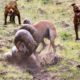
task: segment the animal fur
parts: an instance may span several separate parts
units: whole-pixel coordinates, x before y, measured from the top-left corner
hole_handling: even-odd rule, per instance
[[[30,32],[26,30],[22,29],[21,29],[17,31],[15,35],[14,42],[15,45],[17,49],[25,54],[27,54],[29,56],[34,52],[37,46],[37,44]]]
[[[73,19],[75,33],[76,35],[76,40],[79,40],[78,32],[80,23],[80,7],[74,3],[75,4],[72,4],[73,9],[74,13],[74,21]]]
[[[25,29],[28,30],[33,35],[34,39],[39,44],[41,42],[43,43],[43,46],[45,46],[45,43],[44,43],[44,38],[48,38],[50,40],[52,46],[53,46],[53,48],[55,48],[54,41],[57,35],[57,33],[56,33],[56,28],[54,26],[53,23],[47,20],[43,20],[36,23],[34,24],[27,24],[27,23],[25,23],[27,25],[23,26],[20,29]],[[31,30],[33,30],[34,34],[32,32]],[[30,25],[31,27],[27,26]],[[33,29],[33,28],[35,28]],[[30,30],[29,30],[30,29]],[[35,29],[35,30],[34,29]]]
[[[16,0],[14,1],[10,1],[6,6],[5,4],[4,17],[4,22],[5,26],[7,23],[7,19],[8,15],[10,18],[10,22],[15,23],[15,16],[19,17],[18,18],[19,25],[20,23],[21,25],[21,20],[20,13],[18,9]]]

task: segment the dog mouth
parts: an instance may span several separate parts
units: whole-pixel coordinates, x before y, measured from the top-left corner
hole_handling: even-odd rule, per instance
[[[8,12],[10,13],[8,14],[9,16],[13,14],[14,12],[13,8],[12,10],[11,8]]]

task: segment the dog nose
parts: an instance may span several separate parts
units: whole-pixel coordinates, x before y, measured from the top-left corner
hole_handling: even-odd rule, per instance
[[[10,8],[9,13],[13,13],[14,11],[15,10],[11,9]]]

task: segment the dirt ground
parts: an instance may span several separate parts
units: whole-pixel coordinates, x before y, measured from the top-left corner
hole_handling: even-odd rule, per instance
[[[56,80],[52,78],[54,77],[51,75],[52,73],[47,71],[45,67],[51,65],[57,64],[57,63],[60,59],[57,55],[56,56],[54,52],[51,47],[49,51],[48,48],[51,46],[47,46],[41,53],[34,54],[34,53],[29,57],[25,57],[23,58],[22,56],[18,55],[15,54],[22,54],[19,52],[13,54],[12,52],[5,53],[5,57],[4,57],[7,62],[15,66],[17,66],[21,69],[26,71],[27,70],[33,77],[33,79],[31,80]],[[45,50],[46,48],[46,52]]]

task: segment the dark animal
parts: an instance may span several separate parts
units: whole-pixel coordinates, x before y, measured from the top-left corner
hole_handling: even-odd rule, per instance
[[[22,29],[21,29],[17,31],[15,35],[14,41],[15,47],[16,45],[17,50],[23,53],[28,56],[30,56],[35,50],[37,46],[37,44],[30,32],[26,30]]]
[[[37,29],[30,24],[23,24],[19,30],[24,29],[30,32],[33,37],[36,41],[38,44],[37,38],[39,37]]]
[[[25,20],[24,18],[23,24],[32,24],[31,21],[26,18]]]
[[[20,13],[17,7],[17,3],[16,0],[15,1],[11,1],[5,6],[4,15],[4,25],[8,24],[7,23],[7,19],[8,15],[10,18],[10,22],[15,23],[15,16],[19,17],[18,18],[19,25],[20,23],[21,25],[21,20]]]
[[[74,21],[73,19],[75,33],[76,35],[76,40],[79,40],[78,31],[78,30],[80,23],[80,7],[74,3],[72,5],[74,13]]]
[[[41,42],[42,42],[44,47],[45,47],[45,45],[44,38],[48,38],[49,39],[52,46],[55,51],[55,47],[54,42],[57,35],[56,30],[56,29],[53,24],[53,23],[47,20],[43,20],[41,21],[40,21],[36,23],[31,25],[31,28],[30,26],[29,28],[30,24],[26,23],[19,29],[25,29],[29,31],[33,36],[35,41],[39,44]],[[23,21],[26,22],[26,20]],[[25,24],[26,24],[26,25],[25,26]]]

